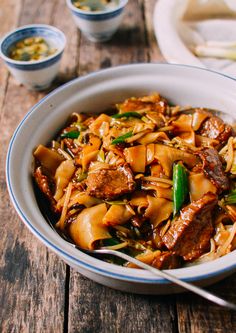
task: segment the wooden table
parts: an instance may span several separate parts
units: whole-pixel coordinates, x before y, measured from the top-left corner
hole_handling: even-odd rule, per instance
[[[236,315],[209,303],[191,294],[168,296],[142,296],[119,292],[94,283],[71,269],[32,235],[17,216],[9,200],[5,181],[4,166],[8,143],[15,128],[25,114],[45,93],[30,92],[16,82],[1,61],[0,66],[0,119],[1,123],[0,146],[0,205],[1,215],[0,233],[1,237],[0,286],[1,293],[0,302],[0,331],[5,333],[16,332],[59,332],[102,333],[119,332],[123,333],[136,332],[148,333],[169,332],[226,332],[231,333],[236,332]],[[73,22],[64,0],[0,0],[0,37],[15,27],[32,23],[44,23],[54,25],[65,32],[68,42],[62,62],[60,75],[53,88],[74,78],[102,68],[128,63],[163,61],[153,34],[152,18],[155,0],[129,0],[122,27],[110,42],[102,44],[93,44],[80,35]],[[235,302],[236,274],[208,289]]]

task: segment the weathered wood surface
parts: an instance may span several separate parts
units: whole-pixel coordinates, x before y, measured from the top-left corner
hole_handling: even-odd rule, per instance
[[[189,294],[173,296],[140,296],[123,293],[101,286],[83,277],[68,267],[51,252],[46,249],[26,228],[16,215],[7,194],[4,171],[5,157],[10,138],[16,126],[31,106],[44,96],[44,93],[29,92],[11,77],[1,61],[0,66],[0,120],[1,124],[0,149],[0,211],[1,221],[0,230],[1,234],[0,251],[0,332],[79,332],[83,333],[138,332],[144,333],[149,332],[157,333],[180,332],[202,333],[211,332],[236,332],[236,316],[232,312],[223,310],[195,296]],[[153,11],[156,0],[129,0],[122,26],[110,42],[102,44],[93,44],[80,35],[72,21],[64,0],[52,0],[48,1],[38,0],[0,0],[0,36],[19,25],[34,23],[43,23],[52,24],[63,30],[68,38],[68,42],[62,62],[60,74],[53,88],[75,77],[103,68],[127,63],[163,61],[153,33],[152,21]],[[213,286],[209,289],[236,302],[236,277],[235,275]]]

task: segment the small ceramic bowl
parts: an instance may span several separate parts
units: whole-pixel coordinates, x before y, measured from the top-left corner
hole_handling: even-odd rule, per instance
[[[23,84],[31,90],[43,90],[49,87],[51,83],[57,75],[59,68],[60,60],[62,56],[66,42],[66,37],[60,30],[52,26],[40,24],[29,25],[23,26],[5,35],[0,42],[0,56],[4,61],[9,70],[19,83]],[[33,61],[24,61],[14,60],[9,57],[9,53],[13,45],[20,40],[30,37],[34,37],[37,36],[43,37],[50,47],[58,49],[55,53],[45,59]]]
[[[82,32],[90,41],[97,42],[103,42],[109,40],[112,36],[117,30],[121,22],[123,15],[124,11],[123,10],[129,0],[119,0],[119,4],[115,7],[106,11],[101,11],[91,12],[79,9],[74,6],[72,0],[67,0],[67,4],[71,12],[75,22],[77,26]]]
[[[149,272],[139,269],[128,268],[106,262],[84,253],[74,248],[57,234],[49,225],[40,211],[35,195],[32,178],[33,166],[33,158],[32,153],[38,144],[47,144],[58,131],[66,122],[71,113],[80,111],[87,112],[96,111],[101,112],[131,96],[140,96],[157,91],[175,105],[189,105],[221,110],[225,115],[236,118],[236,81],[229,77],[207,70],[188,66],[164,64],[134,64],[111,68],[76,79],[55,90],[33,107],[15,131],[9,146],[6,165],[6,174],[9,193],[14,206],[17,212],[26,225],[43,243],[60,256],[63,260],[82,274],[100,283],[113,288],[129,292],[148,294],[166,294],[182,291],[182,289],[163,279],[154,276]],[[172,274],[181,279],[205,286],[220,280],[236,271],[236,250],[218,259],[197,265],[171,270]]]

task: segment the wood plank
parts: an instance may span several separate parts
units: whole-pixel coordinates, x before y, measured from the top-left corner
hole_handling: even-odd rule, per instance
[[[175,307],[175,303],[173,298],[144,296],[133,295],[116,291],[97,284],[81,276],[73,270],[71,270],[70,277],[70,285],[68,329],[69,332],[78,332],[82,333],[89,332],[105,333],[116,332],[123,332],[127,333],[132,332],[156,332],[176,332]],[[150,58],[149,51],[149,39],[147,39],[146,28],[144,22],[144,11],[143,1],[130,0],[127,7],[123,23],[119,30],[109,42],[102,44],[94,44],[81,37],[78,74],[83,75],[98,69],[127,63],[148,62]],[[152,6],[148,6],[149,10]]]
[[[21,15],[20,24],[18,25],[35,24],[50,24],[53,16],[54,16],[56,5],[57,7],[57,1],[55,0],[48,1],[40,0],[35,1],[29,0],[24,0],[23,3],[23,7]]]
[[[142,333],[146,332],[153,333],[172,333],[176,332],[175,310],[172,297],[135,295],[121,292],[96,284],[88,279],[72,271],[71,274],[70,287],[69,332],[74,333],[78,332],[83,333],[88,333],[92,332],[101,333],[119,332],[132,333]]]
[[[70,12],[65,3],[65,1],[58,1],[56,6],[54,9],[53,15],[50,23],[60,29],[66,35],[67,41],[66,47],[62,58],[60,75],[56,82],[57,86],[62,84],[76,77],[77,76],[78,56],[79,46],[80,40],[80,36],[76,27],[72,19]]]
[[[15,28],[19,19],[21,8],[22,3],[19,1],[15,2],[14,0],[1,0],[0,13],[0,20],[1,24],[0,33],[0,38],[1,38],[11,30]],[[6,90],[8,79],[8,71],[4,65],[4,63],[0,58],[0,110],[2,110],[2,107]],[[1,119],[1,115],[0,113],[0,117]],[[9,19],[4,19],[7,18]]]
[[[236,313],[230,310],[226,310],[203,299],[197,296],[190,294],[185,294],[183,295],[177,295],[177,302],[178,324],[179,332],[200,333],[209,333],[214,332],[219,333],[232,332],[236,332]],[[232,302],[236,303],[236,296],[235,292],[236,284],[236,274],[212,286],[207,288],[210,291]]]
[[[66,327],[64,320],[64,311],[66,300],[65,296],[66,286],[66,265],[33,236],[17,217],[7,195],[4,170],[6,151],[11,136],[16,126],[25,114],[45,93],[30,92],[24,87],[20,85],[10,76],[9,82],[3,94],[3,104],[1,110],[1,129],[0,144],[1,148],[0,163],[0,207],[1,223],[0,227],[1,235],[0,251],[2,255],[0,261],[0,276],[1,292],[0,303],[1,313],[0,332],[63,332]],[[4,0],[4,9],[9,17],[8,24],[4,30],[0,25],[0,33],[4,32],[19,21],[19,25],[34,23],[53,23],[58,26],[64,28],[71,39],[75,29],[65,25],[61,19],[67,11],[65,2],[52,1],[28,0],[13,2]],[[72,73],[76,73],[76,61],[71,61],[70,53],[76,58],[77,50],[76,43],[72,42],[69,49],[65,52],[63,60],[65,70],[60,72],[62,77],[69,78]],[[16,17],[11,17],[9,13],[13,6],[17,7],[12,12]],[[5,67],[1,67],[1,71],[6,71]],[[76,32],[73,40],[77,41]],[[22,10],[19,14],[19,9],[22,5]]]
[[[97,43],[92,43],[82,36],[81,40],[79,58],[79,63],[78,74],[83,75],[102,68],[106,68],[123,64],[141,62],[147,62],[149,57],[148,54],[148,47],[146,39],[145,25],[143,23],[143,7],[142,2],[131,0],[126,7],[123,21],[119,29],[110,41],[101,44]]]
[[[147,38],[149,47],[149,61],[152,62],[166,62],[158,46],[158,42],[156,39],[154,32],[154,26],[153,19],[154,9],[157,2],[156,0],[144,0],[144,4],[145,14],[144,18],[145,20],[147,34]]]
[[[65,266],[55,255],[50,252],[38,241],[32,235],[20,221],[9,201],[7,194],[4,172],[4,160],[8,143],[13,130],[24,114],[35,101],[36,94],[29,95],[24,87],[20,87],[15,83],[13,79],[10,79],[3,109],[4,114],[1,123],[1,164],[0,186],[1,200],[0,198],[1,224],[0,228],[1,236],[0,252],[2,253],[0,265],[0,281],[2,294],[0,307],[2,320],[0,326],[2,332],[37,332],[44,331],[46,327],[48,332],[54,332],[55,327],[59,333],[63,331],[63,325],[65,285]],[[48,312],[50,308],[55,308],[52,313]]]

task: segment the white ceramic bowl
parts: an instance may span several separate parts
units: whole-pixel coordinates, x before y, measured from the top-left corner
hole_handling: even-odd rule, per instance
[[[81,10],[75,7],[72,0],[66,0],[68,8],[69,8],[74,20],[76,25],[89,40],[95,42],[103,42],[109,40],[112,36],[117,30],[123,18],[124,8],[129,0],[119,0],[119,5],[112,9],[105,11],[88,12],[88,11]]]
[[[54,91],[32,108],[22,121],[16,130],[9,145],[6,166],[6,174],[9,193],[15,209],[28,228],[48,247],[55,252],[66,262],[84,275],[100,283],[117,289],[135,293],[158,294],[180,292],[179,288],[167,282],[161,278],[156,278],[150,273],[143,270],[126,268],[107,263],[80,252],[64,241],[56,232],[52,230],[43,217],[36,202],[32,181],[32,152],[39,143],[46,144],[63,125],[70,114],[75,111],[102,111],[111,105],[131,96],[138,96],[156,91],[163,95],[174,104],[189,105],[217,109],[236,117],[236,82],[232,78],[207,70],[181,65],[157,64],[136,64],[107,69],[72,81]],[[207,285],[219,280],[236,270],[236,251],[214,261],[191,267],[171,270],[171,273],[182,279],[201,285]]]
[[[10,72],[15,77],[17,81],[23,84],[28,88],[32,90],[43,90],[49,87],[51,83],[58,73],[60,61],[63,53],[66,42],[65,35],[58,29],[52,26],[41,24],[34,24],[23,26],[9,33],[1,39],[0,46],[0,56],[4,61]],[[50,56],[42,60],[36,61],[20,61],[14,60],[9,57],[9,51],[13,44],[20,40],[35,36],[40,36],[44,38],[51,48],[57,48],[57,52]]]

